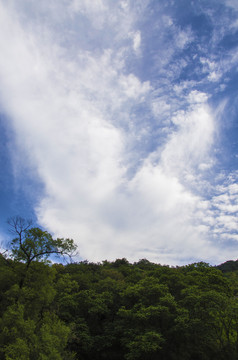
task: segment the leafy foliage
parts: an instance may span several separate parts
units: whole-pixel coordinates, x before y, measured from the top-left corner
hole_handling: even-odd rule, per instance
[[[238,358],[238,281],[237,270],[229,268],[224,274],[219,269],[202,262],[181,267],[172,268],[152,263],[145,259],[133,264],[124,259],[118,259],[114,262],[105,261],[96,264],[85,261],[66,265],[58,264],[51,265],[47,260],[52,253],[60,255],[72,253],[76,248],[72,240],[58,239],[54,240],[50,234],[38,228],[32,228],[29,224],[18,219],[13,225],[14,230],[19,232],[12,242],[12,250],[10,258],[3,254],[0,259],[0,360],[71,360],[75,359],[88,360],[176,360],[233,360]]]
[[[51,254],[64,256],[65,255],[72,256],[77,247],[72,239],[65,239],[61,238],[53,239],[51,234],[37,227],[30,227],[32,224],[19,217],[11,219],[8,221],[12,231],[17,236],[12,240],[11,245],[12,258],[18,261],[24,261],[27,265],[28,268],[33,260],[44,261],[48,259]]]

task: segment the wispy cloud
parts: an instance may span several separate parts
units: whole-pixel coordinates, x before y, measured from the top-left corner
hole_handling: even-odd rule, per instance
[[[22,163],[26,164],[36,178],[45,186],[39,202],[35,207],[39,222],[57,235],[74,237],[78,243],[81,256],[93,260],[111,259],[124,256],[133,261],[147,256],[150,260],[173,264],[202,259],[209,261],[222,260],[216,236],[219,232],[224,238],[235,239],[235,215],[237,211],[235,181],[215,195],[209,176],[216,161],[214,152],[219,119],[209,100],[211,96],[209,89],[202,91],[199,87],[206,79],[211,83],[218,83],[230,65],[219,63],[211,57],[192,56],[196,63],[198,80],[178,78],[191,65],[191,58],[185,54],[191,44],[196,44],[197,39],[190,26],[181,27],[161,8],[152,41],[144,26],[152,13],[149,2],[120,1],[116,3],[105,1],[63,1],[59,4],[54,0],[34,5],[24,1],[24,6],[13,0],[9,6],[0,1],[0,48],[5,57],[0,57],[1,106],[8,115],[15,133],[15,164],[20,172]],[[227,256],[233,256],[233,249],[227,248]],[[230,63],[235,63],[234,54]],[[143,65],[148,70],[142,71]]]

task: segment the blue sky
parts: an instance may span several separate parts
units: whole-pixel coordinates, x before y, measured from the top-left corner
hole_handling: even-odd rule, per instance
[[[0,0],[0,197],[0,238],[3,246],[9,238],[6,223],[8,217],[18,215],[29,218],[56,236],[74,238],[79,248],[80,258],[95,261],[125,257],[132,262],[143,258],[164,264],[177,265],[200,261],[216,264],[232,259],[237,259],[238,247],[238,84],[238,0],[183,0],[179,1],[123,0],[43,0],[39,2],[28,0]]]

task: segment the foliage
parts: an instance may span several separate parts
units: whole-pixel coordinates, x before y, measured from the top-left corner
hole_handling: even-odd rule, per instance
[[[50,255],[66,255],[71,256],[76,249],[76,245],[72,239],[65,239],[61,238],[53,239],[51,234],[37,227],[31,227],[31,222],[26,222],[23,218],[17,217],[9,220],[8,222],[11,228],[11,231],[17,236],[12,240],[11,245],[11,255],[15,260],[20,261],[24,261],[28,268],[33,261],[44,261],[48,259]]]
[[[54,240],[49,233],[32,227],[18,219],[16,223],[18,234],[12,242],[12,257],[7,257],[5,253],[0,258],[0,360],[71,360],[75,359],[88,360],[176,360],[233,360],[238,358],[238,277],[236,269],[224,272],[203,262],[174,268],[152,263],[145,259],[133,264],[124,259],[118,259],[113,262],[105,261],[96,264],[85,261],[66,265],[50,263],[46,261],[51,253],[68,254],[76,249],[72,241],[60,239]]]

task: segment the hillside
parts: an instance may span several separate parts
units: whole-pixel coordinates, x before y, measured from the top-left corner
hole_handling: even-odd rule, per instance
[[[28,270],[25,263],[15,260],[7,259],[1,256],[0,261],[0,359],[56,359],[107,360],[160,359],[164,360],[181,359],[201,360],[206,359],[236,359],[238,355],[237,343],[238,337],[238,303],[235,295],[238,282],[236,272],[237,262],[227,262],[215,268],[203,262],[180,267],[171,267],[152,263],[145,259],[133,264],[124,259],[118,259],[113,262],[91,263],[86,261],[67,265],[46,263],[34,260]]]

